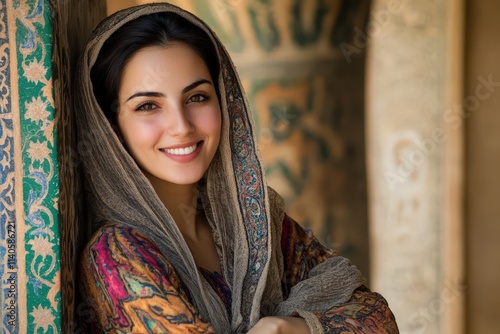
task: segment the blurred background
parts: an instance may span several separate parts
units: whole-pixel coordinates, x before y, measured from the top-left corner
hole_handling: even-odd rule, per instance
[[[394,312],[402,333],[497,333],[500,326],[500,266],[496,257],[500,252],[500,205],[496,202],[500,197],[500,112],[500,44],[495,42],[500,31],[500,21],[495,18],[500,3],[490,0],[176,0],[171,2],[200,16],[217,32],[231,54],[240,74],[254,117],[269,184],[285,197],[289,214],[302,224],[311,228],[325,242],[357,265],[368,279],[370,287],[385,296]],[[107,14],[146,1],[107,0]]]

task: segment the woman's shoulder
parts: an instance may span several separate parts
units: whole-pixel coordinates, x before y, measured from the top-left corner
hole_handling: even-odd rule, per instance
[[[140,231],[131,227],[120,224],[106,224],[96,230],[80,255],[79,264],[79,270],[82,275],[90,277],[96,277],[104,281],[114,281],[126,276],[134,275],[144,277],[170,277],[172,281],[178,279],[175,273],[175,269],[153,241]]]
[[[107,223],[103,224],[93,232],[87,244],[87,247],[94,247],[96,243],[101,242],[105,240],[112,241],[117,241],[116,237],[120,236],[128,240],[136,231],[132,228],[123,224],[119,223]]]
[[[147,244],[157,248],[153,241],[142,232],[132,227],[119,223],[106,223],[93,232],[85,248],[95,248],[100,244],[104,243],[109,246],[113,245],[133,243]]]
[[[81,255],[79,265],[79,286],[81,297],[94,310],[96,315],[95,320],[81,320],[89,322],[94,321],[90,326],[101,329],[114,329],[109,332],[118,333],[150,333],[154,332],[148,326],[162,324],[165,328],[184,326],[183,320],[187,323],[201,320],[190,303],[192,299],[186,287],[171,264],[159,251],[157,246],[146,236],[136,229],[120,224],[106,224],[95,231]],[[187,332],[186,327],[182,327],[179,332]],[[172,316],[167,314],[178,314]],[[95,332],[104,332],[100,330]]]
[[[140,258],[142,259],[146,257],[150,260],[160,257],[161,253],[155,243],[143,233],[129,226],[117,223],[109,223],[101,226],[94,232],[81,253],[81,261],[89,263],[105,259],[104,262],[108,261],[108,263],[118,258],[127,259],[131,261]]]

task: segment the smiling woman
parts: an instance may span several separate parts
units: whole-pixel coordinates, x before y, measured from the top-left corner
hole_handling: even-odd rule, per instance
[[[183,43],[174,43],[168,46],[157,46],[144,48],[136,52],[126,64],[123,70],[118,96],[118,133],[130,153],[156,189],[170,183],[194,186],[203,176],[214,156],[219,144],[221,125],[221,115],[218,98],[208,69],[202,58],[190,47]],[[139,83],[147,82],[149,75],[147,69],[154,65],[160,74],[146,86]]]
[[[304,229],[284,213],[282,198],[267,186],[250,114],[238,77],[226,51],[209,28],[196,17],[169,4],[151,4],[122,11],[104,21],[96,30],[81,59],[78,78],[83,84],[77,95],[76,107],[80,140],[86,140],[91,153],[84,160],[85,182],[90,215],[94,232],[80,258],[80,288],[83,299],[87,301],[95,316],[84,323],[92,332],[191,333],[311,333],[334,332],[396,333],[398,328],[384,298],[367,289],[359,271],[344,258],[319,243],[309,230]]]

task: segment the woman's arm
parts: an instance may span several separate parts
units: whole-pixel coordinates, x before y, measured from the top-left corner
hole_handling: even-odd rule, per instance
[[[80,265],[80,288],[84,301],[94,312],[92,317],[86,311],[87,319],[81,319],[87,326],[89,331],[152,333],[164,332],[173,333],[214,333],[212,326],[203,320],[191,303],[188,293],[174,269],[151,241],[136,231],[122,226],[115,225],[102,228],[93,238],[82,254]]]
[[[353,292],[350,300],[342,305],[333,306],[320,311],[312,312],[325,333],[398,333],[397,325],[385,299],[380,295],[371,291],[362,285]],[[290,295],[291,290],[297,283],[308,279],[310,271],[316,266],[337,254],[320,243],[314,236],[310,230],[303,228],[286,215],[283,222],[282,239],[282,250],[284,258],[284,270],[285,274],[282,281],[285,300]]]
[[[322,325],[325,333],[399,333],[394,317],[385,299],[379,294],[371,291],[364,286],[355,290],[351,298],[346,304],[328,309],[322,312],[314,312]]]

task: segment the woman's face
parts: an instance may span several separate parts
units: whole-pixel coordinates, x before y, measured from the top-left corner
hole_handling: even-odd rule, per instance
[[[221,127],[221,115],[219,103],[209,70],[201,57],[188,45],[181,43],[174,43],[166,47],[155,46],[141,49],[125,65],[118,94],[119,110],[117,119],[120,136],[130,153],[148,178],[152,177],[179,185],[193,184],[200,180],[211,162],[219,144]]]

